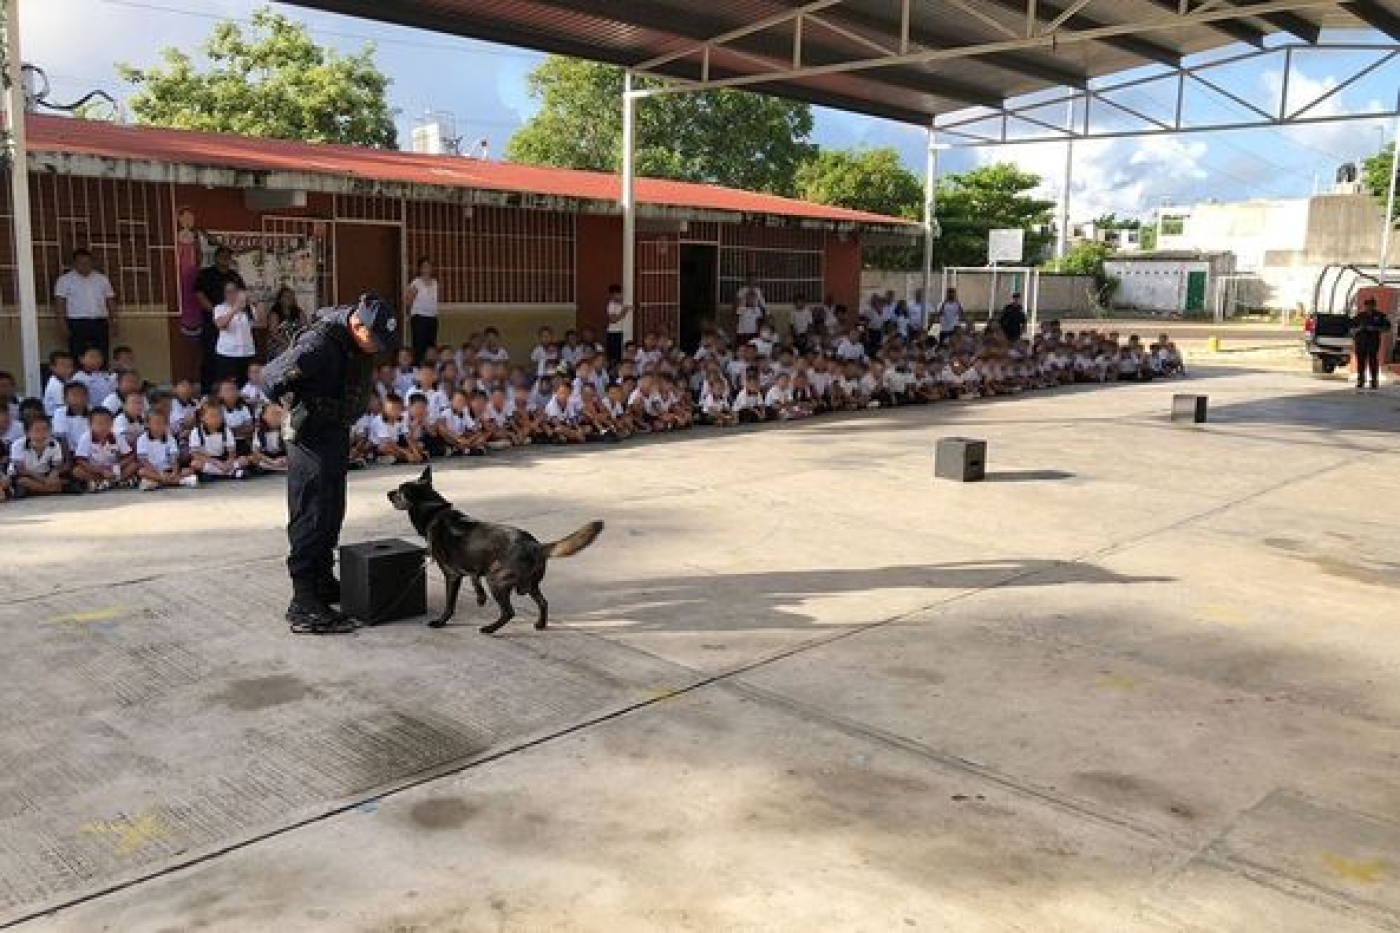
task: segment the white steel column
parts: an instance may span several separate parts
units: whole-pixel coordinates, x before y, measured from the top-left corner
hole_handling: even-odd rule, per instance
[[[8,89],[6,99],[10,148],[13,216],[13,235],[17,276],[23,378],[26,392],[31,397],[41,396],[43,389],[40,377],[40,350],[36,275],[34,267],[27,138],[25,120],[27,102],[22,72],[18,0],[5,0],[4,15],[5,47]]]
[[[1067,104],[1066,127],[1070,134],[1065,145],[1065,162],[1059,210],[1059,220],[1056,244],[1056,258],[1063,258],[1068,250],[1069,230],[1070,196],[1072,181],[1074,116],[1074,100],[1072,96]]]
[[[624,77],[621,184],[621,204],[623,220],[623,261],[622,275],[623,303],[632,309],[632,313],[626,318],[625,339],[631,339],[636,316],[635,289],[636,265],[636,210],[635,187],[635,118],[636,98],[633,92],[633,75],[629,70]]]
[[[931,121],[926,134],[925,193],[923,222],[924,232],[924,245],[922,271],[923,302],[925,311],[926,325],[931,327],[932,290],[931,292],[934,240],[937,234],[936,204],[937,162],[936,133]]]
[[[1393,144],[1390,176],[1384,217],[1379,264],[1379,278],[1384,283],[1387,270],[1393,230],[1395,224],[1394,213],[1396,200],[1397,174],[1400,174],[1400,117],[1397,117]]]

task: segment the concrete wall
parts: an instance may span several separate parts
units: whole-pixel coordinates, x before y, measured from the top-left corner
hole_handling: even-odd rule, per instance
[[[1094,279],[1090,276],[1058,275],[1045,273],[1040,276],[1040,311],[1045,313],[1078,315],[1090,312],[1093,306]],[[975,316],[986,312],[990,302],[996,309],[1008,302],[1012,291],[1017,288],[1025,289],[1021,278],[998,273],[995,301],[990,293],[993,277],[989,270],[974,272],[959,272],[956,282],[963,305]],[[922,283],[922,273],[914,272],[867,270],[861,273],[860,291],[862,299],[877,291],[894,290],[898,298],[911,298]],[[941,299],[941,272],[936,270],[931,279],[934,303]]]
[[[1262,270],[1266,255],[1272,251],[1304,249],[1308,239],[1309,199],[1255,200],[1234,203],[1194,205],[1185,219],[1183,233],[1178,235],[1159,235],[1157,249],[1161,251],[1233,252],[1238,270],[1251,272]]]

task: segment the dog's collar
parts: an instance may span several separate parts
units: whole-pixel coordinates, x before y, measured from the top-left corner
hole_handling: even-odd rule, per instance
[[[444,501],[433,504],[434,511],[426,517],[424,524],[424,534],[442,517],[451,513],[453,509],[450,503]]]

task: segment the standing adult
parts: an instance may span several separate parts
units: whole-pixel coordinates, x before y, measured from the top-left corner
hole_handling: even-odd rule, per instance
[[[295,290],[288,286],[283,286],[279,290],[266,314],[267,340],[267,358],[273,359],[285,352],[292,344],[299,333],[309,325],[308,314],[300,307]]]
[[[1011,301],[1003,307],[998,318],[998,325],[1009,342],[1014,344],[1019,341],[1025,332],[1028,321],[1020,292],[1011,294]]]
[[[233,267],[233,252],[226,246],[218,246],[214,256],[214,264],[201,270],[195,280],[195,295],[202,313],[200,334],[201,356],[199,375],[202,392],[206,394],[211,392],[218,375],[217,349],[219,330],[214,321],[214,309],[224,301],[226,285],[234,283],[241,289],[246,289],[246,284],[237,269]]]
[[[1379,356],[1384,335],[1390,332],[1391,325],[1388,317],[1378,309],[1377,301],[1373,298],[1367,298],[1352,320],[1351,330],[1357,359],[1357,392],[1366,388],[1367,376],[1369,372],[1370,387],[1373,391],[1379,388]]]
[[[926,339],[928,326],[928,311],[922,287],[914,290],[913,299],[907,303],[909,333],[921,343]]]
[[[937,321],[939,325],[940,344],[946,343],[957,329],[964,316],[964,310],[959,300],[956,288],[947,288],[945,298],[936,311]]]
[[[631,307],[623,303],[623,291],[620,285],[609,285],[606,312],[607,320],[606,343],[606,355],[609,363],[616,364],[620,362],[625,344],[628,325],[632,312]]]
[[[410,331],[415,364],[421,364],[428,348],[437,346],[439,327],[439,281],[435,278],[433,264],[427,256],[418,260],[417,275],[409,285],[405,303],[409,310]]]
[[[286,615],[293,634],[329,634],[353,631],[354,623],[331,606],[340,601],[340,585],[334,574],[334,556],[345,514],[350,427],[366,409],[371,394],[376,353],[394,352],[400,343],[395,309],[372,295],[364,295],[356,305],[336,310],[304,331],[289,350],[267,365],[263,385],[269,396],[286,404],[289,413],[284,433],[288,441],[288,570],[294,591]]]
[[[246,290],[232,281],[225,285],[224,299],[213,311],[214,326],[219,330],[216,341],[217,379],[233,379],[241,389],[246,384],[250,365],[256,354],[254,328],[265,326],[265,319],[260,308],[250,300]]]
[[[60,333],[67,341],[70,353],[75,360],[81,359],[83,351],[95,346],[102,351],[104,360],[110,358],[110,339],[118,325],[117,316],[118,307],[115,292],[108,278],[95,268],[92,253],[83,247],[72,252],[71,268],[57,279],[54,288]]]
[[[762,293],[756,287],[746,287],[737,293],[735,310],[735,347],[744,346],[756,337],[766,316],[766,309],[762,302]]]

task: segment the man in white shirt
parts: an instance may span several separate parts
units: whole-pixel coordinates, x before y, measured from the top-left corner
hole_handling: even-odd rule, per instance
[[[95,346],[102,350],[104,359],[109,356],[111,335],[118,329],[116,295],[108,278],[102,273],[95,270],[91,251],[79,248],[72,255],[72,268],[57,279],[54,287],[60,331],[67,338],[70,352],[75,359],[80,358],[84,350]]]
[[[907,305],[909,333],[914,336],[916,340],[921,341],[925,338],[928,326],[927,311],[923,289],[919,288],[915,290],[913,298]]]
[[[964,310],[957,296],[956,288],[948,288],[946,294],[945,299],[939,307],[937,312],[940,332],[940,344],[946,343],[961,322]]]

